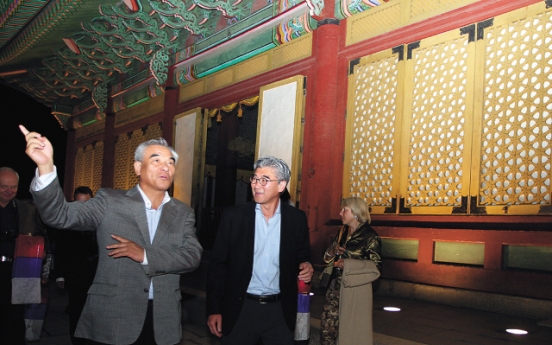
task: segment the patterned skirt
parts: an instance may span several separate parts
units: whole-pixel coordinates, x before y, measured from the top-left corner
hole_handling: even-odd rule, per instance
[[[334,277],[331,282],[326,293],[325,300],[321,317],[321,345],[337,345],[337,340],[339,325],[339,305],[340,295],[341,275],[341,271],[334,269]]]

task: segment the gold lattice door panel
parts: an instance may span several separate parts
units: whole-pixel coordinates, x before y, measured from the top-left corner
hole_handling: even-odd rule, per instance
[[[102,140],[78,149],[77,151],[75,163],[74,188],[81,186],[87,186],[91,188],[94,193],[101,187],[102,170],[103,162],[103,157],[104,145]]]
[[[114,174],[114,189],[127,189],[128,184],[128,160],[131,153],[129,153],[129,135],[121,134],[116,139],[115,151]]]
[[[84,147],[77,149],[75,160],[75,164],[74,183],[74,188],[75,188],[82,185],[86,185],[83,179],[84,171]]]
[[[153,124],[144,129],[138,129],[126,134],[119,135],[116,142],[115,155],[114,188],[119,189],[130,189],[139,181],[135,173],[133,164],[134,162],[134,151],[139,144],[145,141],[161,137],[162,129],[160,124]]]
[[[101,142],[96,142],[94,149],[94,164],[93,173],[91,178],[92,180],[92,184],[91,188],[94,193],[101,188],[102,179],[103,163],[104,144],[102,140]]]
[[[471,143],[471,117],[473,105],[473,93],[469,90],[473,84],[474,57],[473,48],[468,35],[464,35],[458,29],[407,46],[406,68],[411,72],[405,80],[408,91],[405,100],[402,145],[405,148],[401,173],[401,193],[404,197],[404,206],[415,212],[451,214],[453,207],[462,207],[462,196],[467,195],[469,188],[469,167]]]
[[[552,9],[546,9],[545,2],[513,12],[508,15],[495,18],[491,26],[487,27],[484,32],[484,38],[477,43],[478,59],[482,61],[476,83],[481,86],[482,103],[478,113],[480,134],[476,139],[480,149],[475,153],[473,164],[478,166],[478,174],[473,181],[471,194],[478,196],[478,206],[485,207],[488,213],[533,213],[545,211],[551,204],[552,91]]]
[[[402,73],[402,65],[398,62],[400,53],[390,50],[363,58],[351,64],[354,71],[349,78],[349,91],[346,152],[345,157],[345,171],[344,196],[356,196],[365,200],[370,206],[372,212],[383,213],[385,209],[391,207],[398,187],[397,179],[398,157],[397,125],[397,100],[401,95],[398,82]]]
[[[552,11],[544,2],[503,15],[381,52],[353,61],[349,81],[348,111],[345,150],[345,164],[343,197],[359,196],[369,204],[373,213],[466,214],[522,214],[551,213],[552,103]]]

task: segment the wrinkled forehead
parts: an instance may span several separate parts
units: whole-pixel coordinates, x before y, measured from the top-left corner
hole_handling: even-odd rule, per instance
[[[0,174],[0,184],[5,185],[13,186],[17,186],[19,181],[16,174],[10,171],[1,171]]]
[[[146,148],[144,152],[144,159],[147,160],[153,157],[159,157],[159,156],[176,159],[175,158],[172,153],[167,147],[159,145],[153,145],[146,147]]]

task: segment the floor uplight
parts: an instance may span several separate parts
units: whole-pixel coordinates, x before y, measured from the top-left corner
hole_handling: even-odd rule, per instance
[[[401,311],[401,309],[397,307],[384,307],[383,310],[393,312],[397,312]]]
[[[520,329],[506,329],[506,332],[511,334],[518,335],[524,335],[528,334],[528,332],[524,330]]]

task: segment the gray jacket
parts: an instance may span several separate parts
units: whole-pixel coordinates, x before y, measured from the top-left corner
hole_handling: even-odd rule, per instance
[[[173,198],[164,205],[158,227],[152,245],[150,241],[144,201],[137,187],[127,191],[108,189],[100,189],[94,198],[86,202],[67,202],[56,178],[50,185],[39,191],[32,193],[44,223],[57,228],[81,230],[96,230],[99,249],[99,262],[93,284],[89,290],[86,304],[74,335],[107,344],[132,344],[139,336],[143,326],[147,309],[150,280],[153,280],[154,292],[154,306],[153,311],[155,339],[158,345],[175,344],[181,341],[181,295],[179,283],[179,274],[193,270],[199,266],[202,249],[196,237],[194,225],[195,219],[193,210],[188,206]],[[149,265],[143,265],[125,257],[116,259],[108,256],[107,246],[117,242],[110,237],[113,233],[136,243],[145,248]]]

